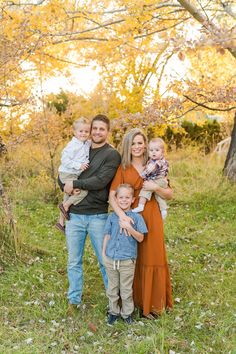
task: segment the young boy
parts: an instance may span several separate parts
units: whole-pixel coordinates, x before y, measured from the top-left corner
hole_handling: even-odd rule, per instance
[[[155,138],[150,140],[149,145],[149,160],[144,171],[142,172],[141,176],[143,177],[144,181],[148,180],[152,180],[159,186],[163,188],[167,188],[168,184],[166,179],[168,172],[168,163],[164,157],[164,141],[160,138]],[[139,202],[138,207],[132,210],[135,212],[142,212],[144,209],[147,200],[151,200],[152,192],[142,189],[141,190],[139,196]],[[163,220],[167,217],[167,202],[156,193],[154,193],[156,199],[159,204],[160,209]]]
[[[133,220],[132,226],[129,222],[125,228],[128,231],[125,231],[120,227],[118,215],[114,212],[110,214],[105,225],[103,249],[103,259],[108,279],[107,296],[109,300],[109,307],[108,324],[111,325],[121,316],[127,324],[132,324],[132,315],[134,308],[132,288],[137,254],[137,242],[143,241],[144,235],[147,231],[147,228],[141,215],[133,212],[130,208],[134,200],[134,191],[132,186],[128,184],[120,184],[116,191],[116,198],[118,206]],[[122,307],[119,306],[119,300],[120,296],[122,301]]]
[[[70,142],[66,146],[62,152],[61,160],[61,164],[59,167],[59,177],[62,183],[66,183],[68,181],[72,181],[78,178],[81,173],[89,167],[89,152],[91,144],[91,141],[88,139],[90,135],[90,123],[88,119],[82,117],[73,123],[73,132],[74,136]],[[59,222],[54,226],[62,232],[65,233],[65,219],[69,220],[69,215],[68,210],[73,203],[75,205],[81,202],[86,196],[88,192],[85,190],[81,190],[79,194],[77,194],[75,189],[75,194],[71,195],[64,193],[64,197],[63,202],[59,206],[61,212]]]

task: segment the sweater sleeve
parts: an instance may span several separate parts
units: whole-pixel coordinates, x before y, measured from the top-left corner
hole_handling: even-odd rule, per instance
[[[112,150],[108,155],[106,159],[99,169],[96,174],[90,177],[84,179],[81,177],[77,180],[73,180],[73,188],[78,188],[84,190],[99,190],[105,188],[111,181],[115,174],[118,167],[120,163],[120,157],[119,153],[115,150]]]

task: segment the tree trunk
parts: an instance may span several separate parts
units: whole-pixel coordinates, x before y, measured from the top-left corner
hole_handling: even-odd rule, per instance
[[[234,125],[231,136],[231,141],[228,153],[226,159],[223,171],[225,176],[227,176],[231,181],[236,182],[236,112],[235,114],[234,121]]]

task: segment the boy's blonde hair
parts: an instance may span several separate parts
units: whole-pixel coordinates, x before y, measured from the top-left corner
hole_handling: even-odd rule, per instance
[[[134,193],[134,188],[129,184],[123,183],[125,184],[120,184],[117,188],[115,193],[116,197],[117,195],[122,188],[129,190],[131,193],[133,197]]]
[[[90,123],[89,119],[82,117],[80,118],[73,122],[73,123],[72,127],[74,131],[78,129],[78,127],[82,124],[86,124],[91,125],[91,121]]]
[[[149,144],[153,142],[156,143],[158,143],[160,145],[164,152],[165,148],[165,143],[163,139],[158,137],[156,138],[152,138],[149,142]]]

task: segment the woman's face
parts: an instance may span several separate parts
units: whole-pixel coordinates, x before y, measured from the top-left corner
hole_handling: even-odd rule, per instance
[[[144,139],[142,135],[136,135],[133,140],[131,148],[131,153],[132,157],[143,157],[146,147],[146,145]]]

